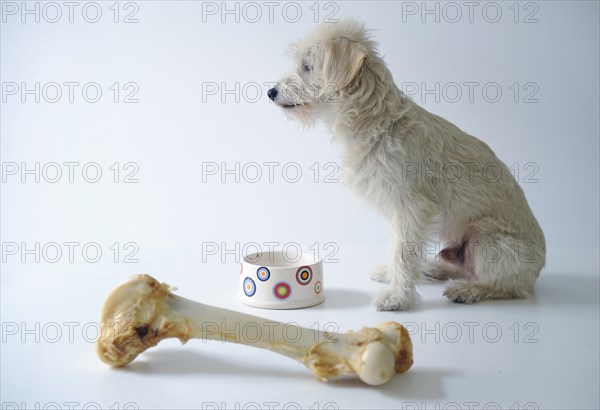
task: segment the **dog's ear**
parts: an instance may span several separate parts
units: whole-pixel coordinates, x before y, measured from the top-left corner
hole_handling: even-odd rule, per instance
[[[346,87],[356,78],[362,68],[367,56],[366,51],[360,47],[358,43],[346,37],[340,37],[331,40],[326,46],[326,51],[324,61],[324,69],[325,79],[328,84],[333,84],[339,89]]]

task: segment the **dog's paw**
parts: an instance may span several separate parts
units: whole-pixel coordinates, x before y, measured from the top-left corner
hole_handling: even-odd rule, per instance
[[[387,266],[383,265],[376,267],[372,272],[370,276],[371,279],[378,282],[383,283],[389,283],[390,280]]]
[[[414,291],[404,293],[396,290],[389,290],[389,289],[379,294],[376,300],[377,311],[405,311],[415,306],[418,301],[418,294]]]
[[[456,280],[450,285],[446,289],[443,294],[446,297],[450,300],[456,303],[470,304],[478,302],[482,299],[481,290],[471,282],[464,280]]]

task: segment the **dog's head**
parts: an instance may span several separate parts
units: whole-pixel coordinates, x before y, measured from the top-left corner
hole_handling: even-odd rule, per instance
[[[268,91],[268,97],[277,105],[283,108],[287,115],[298,120],[305,125],[311,125],[323,115],[334,110],[336,105],[347,95],[356,89],[355,84],[360,76],[368,58],[374,50],[374,44],[368,37],[367,33],[362,24],[352,21],[344,21],[334,24],[323,24],[301,41],[292,45],[291,49],[295,62],[295,68],[291,74],[279,81],[277,85]]]

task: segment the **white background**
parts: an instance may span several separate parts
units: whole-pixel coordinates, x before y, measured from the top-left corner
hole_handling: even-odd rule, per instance
[[[146,1],[126,3],[98,2],[102,16],[93,24],[96,8],[83,1],[76,4],[70,23],[69,8],[59,1],[61,16],[43,2],[27,2],[26,7],[39,13],[21,15],[24,2],[2,2],[0,70],[2,83],[1,128],[1,314],[2,326],[0,399],[3,408],[26,407],[95,403],[104,408],[132,403],[141,408],[252,407],[324,407],[327,403],[340,408],[399,408],[492,405],[539,408],[598,408],[599,86],[599,8],[597,2],[475,2],[471,16],[465,3],[380,2],[276,3],[270,16],[268,3],[210,3]],[[412,312],[376,313],[371,300],[384,287],[368,280],[368,271],[384,260],[387,241],[383,220],[336,181],[325,179],[339,165],[338,150],[323,126],[305,131],[287,120],[266,97],[267,88],[292,68],[284,49],[326,18],[356,17],[370,27],[398,84],[423,106],[487,142],[514,171],[546,235],[549,259],[532,300],[453,306],[442,297],[443,285],[423,285],[424,304]],[[415,347],[415,367],[381,388],[369,388],[357,382],[320,383],[298,364],[255,348],[217,343],[166,341],[123,370],[111,370],[97,360],[90,339],[104,298],[114,284],[139,271],[179,287],[181,295],[206,303],[306,326],[334,323],[341,332],[394,319],[411,326]],[[318,307],[295,311],[264,311],[242,306],[236,299],[240,254],[252,245],[274,242],[324,256],[326,302]],[[86,102],[82,90],[87,83],[97,83],[103,94],[97,103]],[[87,182],[81,169],[92,162],[103,171],[98,183]],[[78,163],[70,183],[66,162]],[[53,103],[56,88],[48,83],[60,83],[62,97]],[[66,83],[78,83],[70,103]],[[47,164],[58,163],[63,176],[53,184],[56,168]],[[77,242],[71,262],[65,242]],[[38,162],[40,182],[23,169],[34,169]],[[477,322],[475,334],[470,336],[465,322]],[[275,162],[272,182],[265,163]],[[98,247],[103,253],[97,262],[90,261]],[[123,102],[132,90],[137,103]],[[258,163],[263,176],[254,183],[256,167]],[[217,174],[202,172],[216,163]],[[75,322],[72,339],[66,322]],[[133,171],[134,184],[122,180]],[[237,175],[221,172],[239,166]],[[296,168],[303,172],[294,184]],[[467,83],[474,83],[472,99]]]

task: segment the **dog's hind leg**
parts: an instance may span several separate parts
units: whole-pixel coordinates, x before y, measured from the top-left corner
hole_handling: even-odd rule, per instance
[[[444,261],[440,261],[426,267],[423,272],[425,279],[433,281],[445,281],[455,279],[463,279],[470,278],[470,275],[461,267]]]
[[[493,300],[506,299],[525,298],[529,296],[529,292],[515,289],[509,289],[502,286],[490,284],[479,281],[474,281],[461,279],[451,281],[450,286],[445,290],[444,295],[453,302],[469,304],[476,303],[485,300]]]
[[[497,231],[476,229],[474,238],[465,246],[464,255],[464,265],[473,272],[472,280],[460,279],[452,281],[444,293],[447,298],[458,303],[474,303],[487,300],[525,298],[531,295],[534,283],[545,261],[545,247],[543,243],[538,243]]]
[[[473,279],[473,273],[468,270],[469,268],[464,262],[464,253],[468,244],[460,243],[450,243],[437,255],[436,260],[427,264],[423,272],[425,278],[434,281],[444,281],[454,279]]]

